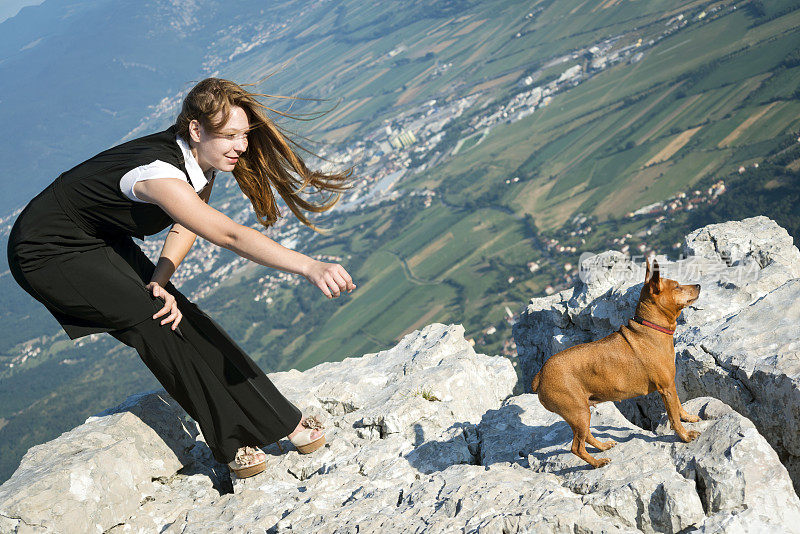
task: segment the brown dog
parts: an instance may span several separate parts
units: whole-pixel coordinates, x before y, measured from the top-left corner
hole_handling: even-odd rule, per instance
[[[696,438],[700,432],[686,430],[681,421],[698,422],[699,418],[686,412],[681,405],[675,387],[675,355],[673,335],[682,308],[698,300],[700,285],[680,285],[676,281],[660,277],[658,264],[654,259],[652,267],[647,263],[645,281],[633,318],[619,330],[599,340],[571,347],[560,352],[548,359],[532,381],[532,388],[545,408],[560,415],[572,428],[574,435],[571,451],[597,469],[611,461],[607,458],[596,459],[587,452],[585,442],[603,451],[617,444],[612,440],[600,442],[590,432],[590,407],[604,401],[617,401],[658,391],[665,405],[671,427],[683,441],[688,442]]]

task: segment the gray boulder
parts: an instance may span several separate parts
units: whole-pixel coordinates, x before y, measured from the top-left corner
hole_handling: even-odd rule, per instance
[[[169,478],[208,448],[198,440],[197,423],[184,420],[187,416],[177,403],[163,391],[133,395],[120,405],[88,418],[85,423],[46,443],[32,447],[23,457],[17,470],[0,488],[0,532],[104,532],[135,513],[158,492],[161,480]]]

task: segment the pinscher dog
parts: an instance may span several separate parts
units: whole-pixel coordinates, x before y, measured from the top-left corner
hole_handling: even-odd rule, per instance
[[[570,347],[554,355],[547,360],[532,381],[532,389],[546,409],[560,415],[570,426],[574,435],[571,452],[596,468],[609,464],[610,458],[593,458],[586,450],[586,443],[604,452],[617,444],[612,440],[601,442],[590,433],[590,407],[600,402],[622,400],[658,391],[664,403],[671,427],[684,442],[689,442],[699,436],[699,432],[685,428],[680,421],[697,422],[699,418],[686,412],[679,401],[675,384],[675,353],[673,335],[681,310],[699,298],[700,285],[682,285],[675,281],[660,277],[658,263],[653,259],[652,266],[647,262],[645,278],[633,319],[617,331],[599,340]]]

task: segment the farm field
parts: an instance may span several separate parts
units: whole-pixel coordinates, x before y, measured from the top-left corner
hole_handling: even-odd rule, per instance
[[[616,216],[679,191],[711,173],[734,169],[752,159],[748,146],[771,142],[800,125],[800,103],[792,97],[779,98],[793,90],[792,83],[800,74],[800,67],[783,65],[788,54],[800,47],[800,13],[795,12],[753,28],[747,13],[741,10],[666,38],[635,63],[619,65],[554,98],[550,105],[517,123],[495,127],[483,143],[416,179],[411,185],[437,187],[446,182],[453,203],[492,190],[505,190],[498,201],[514,210],[532,214],[540,228],[554,229],[576,213],[595,214],[601,217]],[[509,187],[504,180],[515,175],[524,179]],[[613,201],[613,196],[625,199],[622,203]]]

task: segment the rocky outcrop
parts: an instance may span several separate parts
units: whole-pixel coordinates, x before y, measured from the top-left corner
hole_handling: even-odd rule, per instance
[[[800,488],[800,301],[800,253],[785,230],[765,216],[703,227],[687,235],[683,248],[686,258],[672,263],[658,257],[665,276],[683,283],[701,283],[700,300],[683,311],[675,336],[677,387],[681,401],[704,396],[714,396],[751,420],[776,451],[793,478],[796,488]],[[573,288],[545,298],[532,299],[514,329],[522,373],[527,384],[548,357],[566,347],[600,338],[616,330],[632,317],[644,277],[644,266],[617,252],[605,252],[587,260],[582,266],[583,282]],[[665,410],[659,396],[653,394],[617,404],[629,419],[646,428],[654,429]]]
[[[701,422],[686,426],[701,432],[700,437],[687,444],[677,439],[665,419],[651,432],[632,425],[612,403],[602,403],[592,412],[592,432],[600,440],[614,439],[618,445],[604,453],[588,448],[594,456],[611,458],[611,462],[603,468],[593,469],[569,451],[573,432],[558,415],[545,411],[535,395],[528,394],[508,399],[501,408],[485,417],[479,428],[482,438],[482,463],[490,467],[510,462],[540,473],[549,473],[600,516],[626,532],[765,532],[785,529],[796,530],[800,501],[792,490],[791,480],[773,450],[750,422],[718,400],[708,397],[695,399],[685,404],[687,411],[701,415]]]
[[[186,465],[207,465],[211,452],[200,439],[196,423],[163,391],[131,396],[118,406],[88,418],[85,423],[49,442],[32,447],[22,458],[19,468],[0,488],[0,532],[104,532],[139,510],[158,495],[164,481],[172,477]]]
[[[249,479],[230,481],[227,468],[214,462],[195,425],[162,390],[134,396],[118,407],[89,418],[85,424],[29,451],[12,477],[0,489],[0,531],[5,532],[344,532],[727,532],[798,531],[800,504],[783,464],[752,423],[715,398],[697,398],[686,405],[704,420],[687,426],[701,431],[700,437],[689,445],[678,441],[663,423],[647,431],[628,421],[611,402],[599,405],[594,411],[593,430],[600,439],[614,439],[619,444],[605,453],[591,453],[612,459],[608,466],[595,470],[569,452],[572,434],[564,420],[541,407],[535,394],[511,396],[518,378],[508,359],[477,354],[465,340],[462,326],[433,324],[410,334],[390,350],[316,367],[304,372],[291,371],[269,375],[279,388],[308,414],[320,415],[328,425],[328,444],[311,455],[300,455],[284,440],[285,453],[269,445],[267,471]]]

